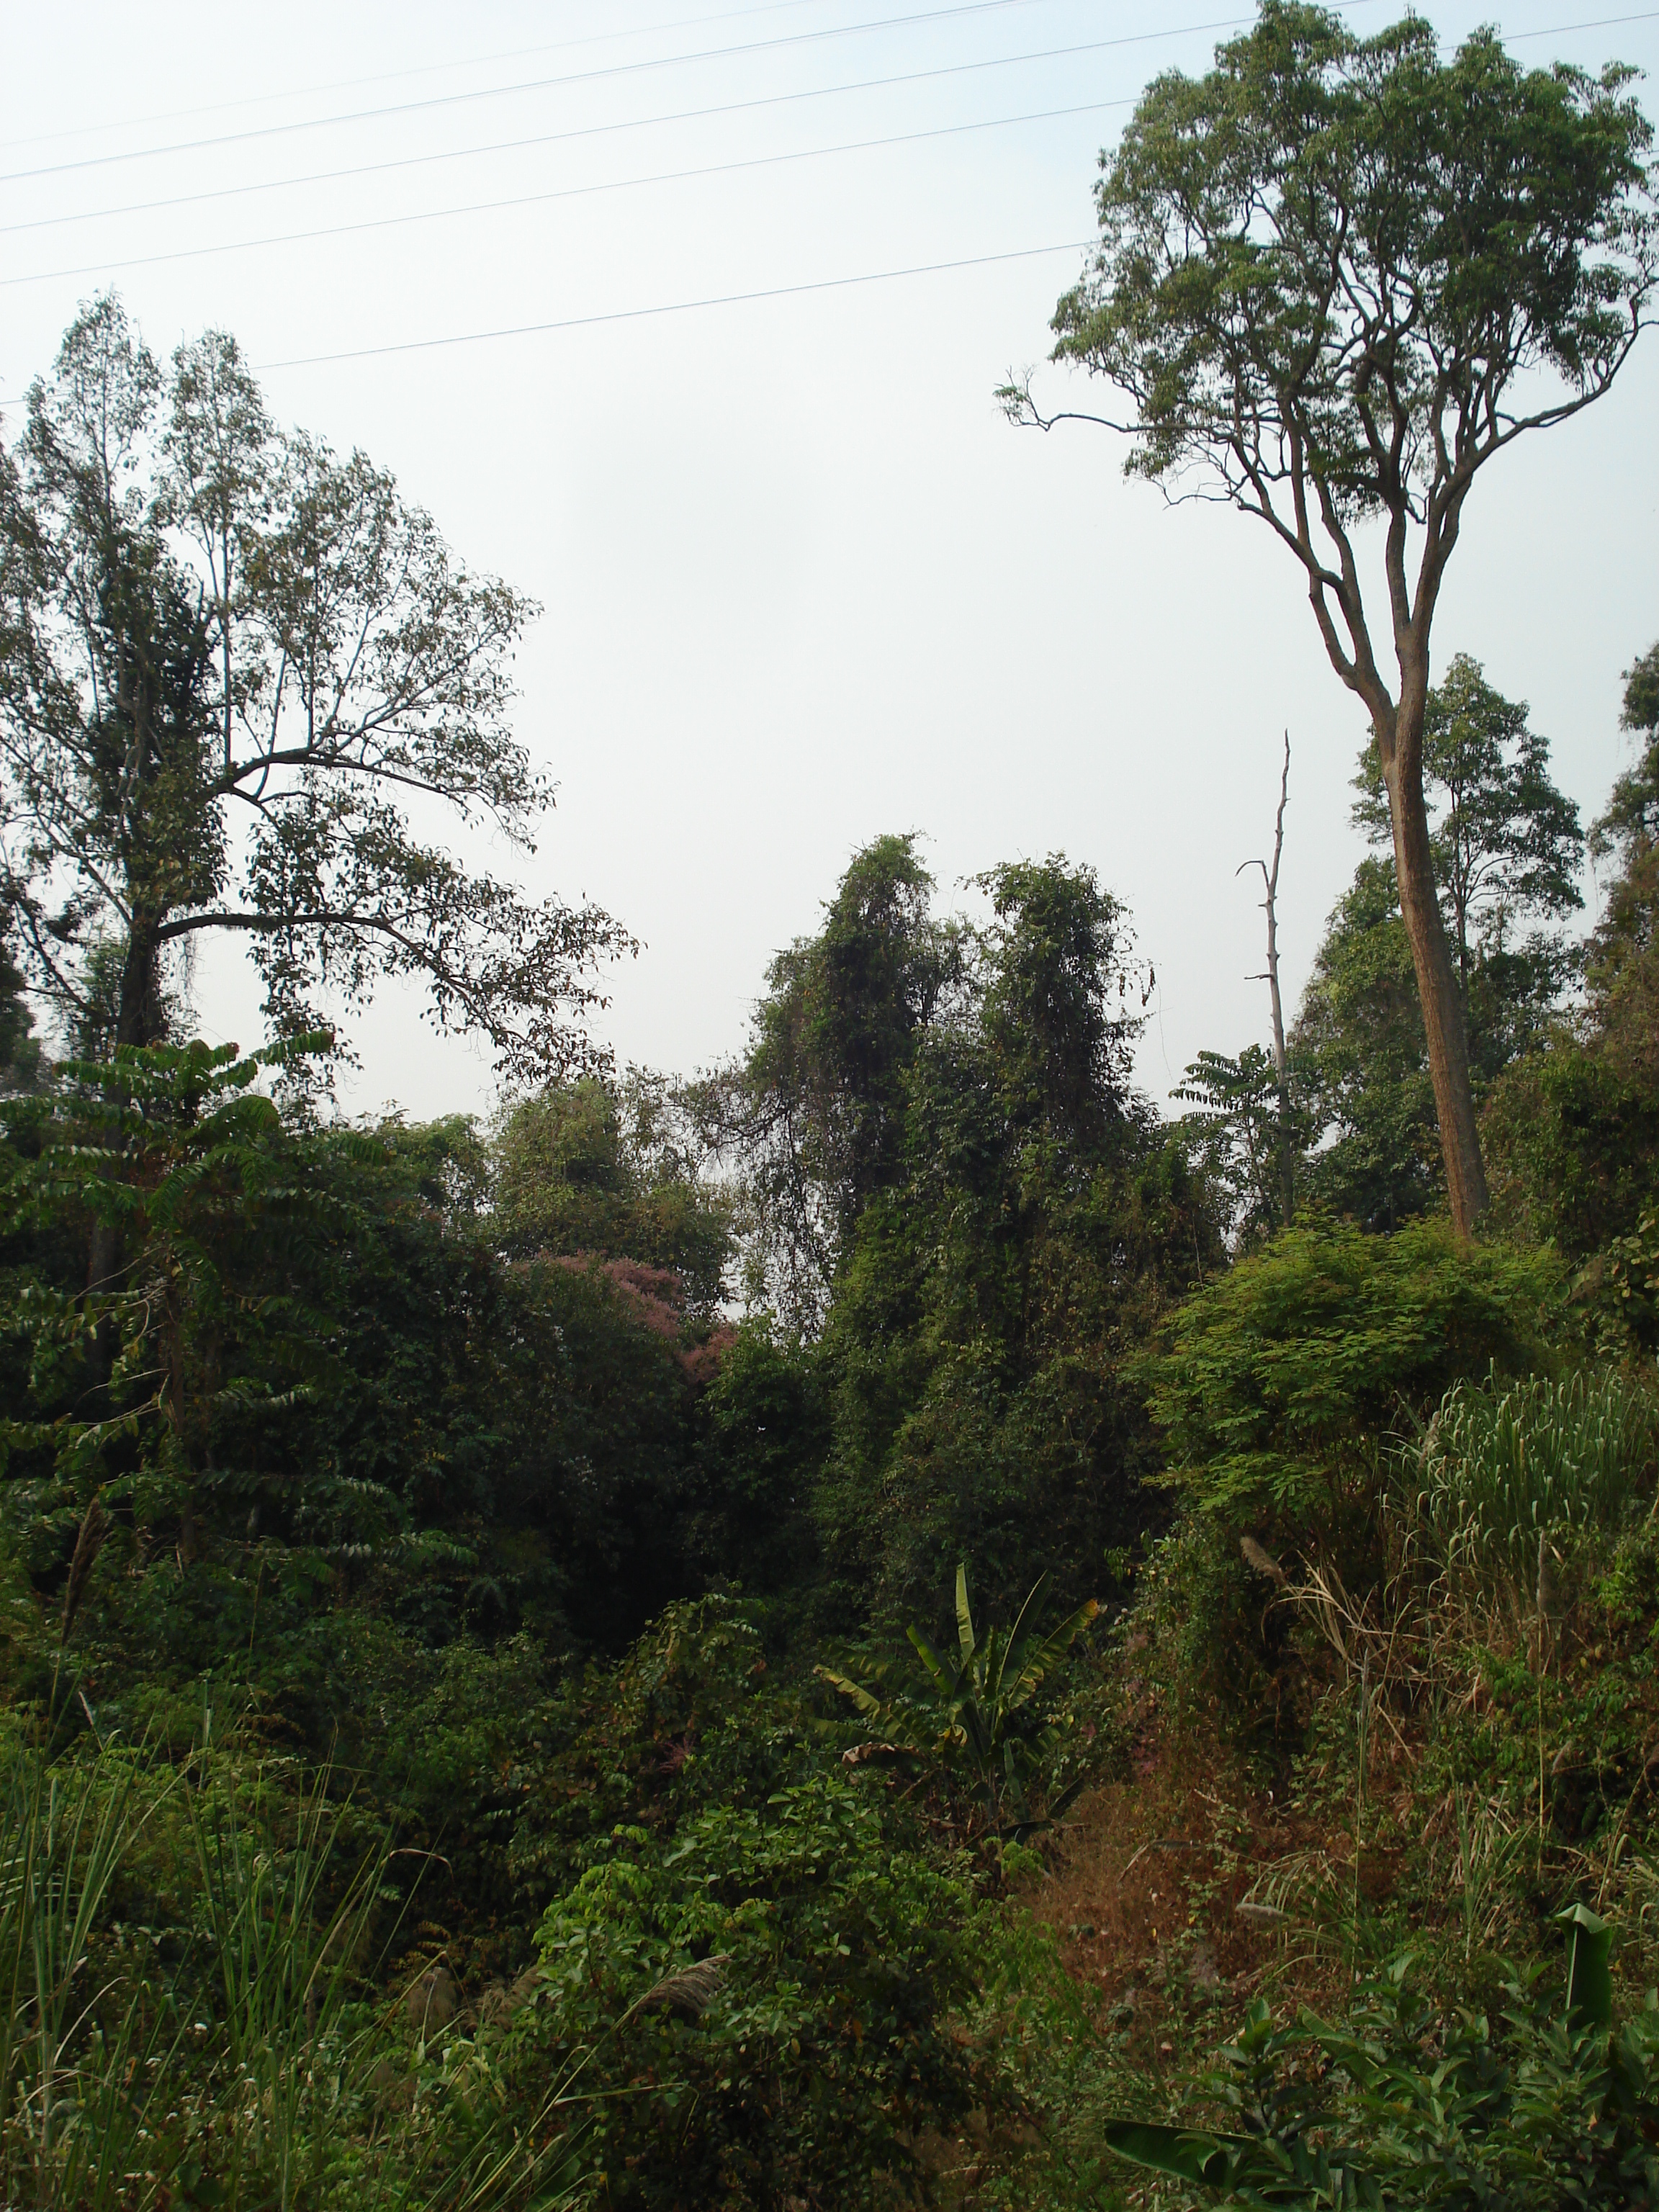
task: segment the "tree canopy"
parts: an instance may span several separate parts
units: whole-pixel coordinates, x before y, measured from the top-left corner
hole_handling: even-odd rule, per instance
[[[259,968],[273,1028],[290,1035],[318,1029],[328,994],[357,1004],[386,976],[418,978],[437,1024],[482,1034],[507,1078],[545,1078],[587,1054],[568,1015],[597,998],[592,968],[631,941],[598,908],[534,901],[433,839],[434,815],[496,833],[523,858],[553,793],[511,732],[512,653],[535,607],[501,580],[471,572],[384,470],[273,423],[234,338],[210,331],[158,365],[111,295],[80,313],[50,374],[31,386],[22,439],[0,455],[0,820],[16,959],[72,1029],[140,1046],[164,1034],[169,957],[212,932],[245,939]]]
[[[799,939],[773,958],[744,1057],[706,1079],[694,1091],[694,1112],[708,1145],[740,1175],[748,1216],[751,1286],[793,1328],[814,1330],[820,1322],[840,1257],[864,1205],[900,1172],[904,1080],[926,1030],[962,977],[961,930],[931,915],[932,879],[909,834],[878,837],[854,855],[815,938]]]
[[[1460,653],[1427,698],[1424,734],[1424,779],[1430,809],[1433,868],[1456,954],[1459,981],[1467,1004],[1473,971],[1482,951],[1502,951],[1517,921],[1559,922],[1584,905],[1577,878],[1585,845],[1577,805],[1557,787],[1549,773],[1549,742],[1530,728],[1527,705],[1507,700],[1489,684],[1479,663]],[[1374,738],[1362,757],[1353,818],[1375,848],[1391,845],[1388,799]]]
[[[1432,618],[1478,473],[1524,434],[1570,417],[1607,392],[1650,319],[1659,252],[1647,155],[1652,131],[1630,93],[1631,70],[1522,69],[1485,29],[1443,62],[1430,24],[1415,15],[1365,39],[1332,12],[1291,0],[1265,0],[1255,28],[1218,48],[1215,68],[1200,80],[1169,71],[1147,88],[1097,186],[1102,240],[1087,276],[1057,306],[1055,359],[1078,362],[1124,393],[1129,409],[1113,423],[1133,437],[1126,467],[1186,495],[1224,498],[1266,524],[1300,567],[1328,659],[1370,714],[1389,800],[1402,908],[1417,974],[1454,1218],[1467,1229],[1486,1201],[1462,1012],[1435,890],[1421,778]],[[1382,595],[1367,601],[1361,525],[1381,525]],[[1048,423],[1021,385],[1003,394],[1015,416]],[[1372,624],[1382,612],[1397,669],[1390,678]]]

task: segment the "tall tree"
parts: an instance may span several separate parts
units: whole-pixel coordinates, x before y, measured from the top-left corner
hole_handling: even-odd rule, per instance
[[[900,1174],[860,1212],[837,1279],[822,1352],[835,1433],[817,1510],[829,1586],[849,1605],[899,1608],[925,1601],[963,1556],[997,1603],[1018,1602],[1043,1570],[1068,1603],[1095,1586],[1103,1546],[1132,1540],[1149,1515],[1138,1480],[1150,1468],[1139,1389],[1124,1368],[1194,1275],[1220,1258],[1203,1188],[1129,1079],[1146,990],[1124,909],[1086,868],[1055,855],[998,866],[978,880],[993,907],[988,925],[964,934],[962,988],[922,1036],[903,1085]]]
[[[161,1033],[167,957],[212,933],[238,935],[252,946],[274,1027],[291,1034],[316,1029],[321,991],[360,1003],[386,975],[418,977],[436,1023],[481,1032],[509,1078],[546,1077],[585,1055],[568,1014],[595,999],[592,965],[629,942],[603,913],[526,900],[508,884],[462,861],[424,833],[434,808],[495,830],[523,855],[551,793],[510,732],[512,651],[534,607],[501,580],[471,574],[383,471],[274,427],[233,338],[215,331],[179,348],[164,372],[108,295],[76,318],[51,374],[33,385],[21,444],[0,459],[0,812],[9,848],[3,857],[24,966],[74,1026],[84,1026],[118,962],[111,1042],[143,1046]]]
[[[1596,859],[1614,863],[1604,911],[1591,942],[1587,981],[1599,1048],[1647,1091],[1659,1090],[1659,641],[1627,669],[1620,725],[1639,740],[1640,757],[1615,781],[1607,809],[1591,829],[1589,845]]]
[[[904,1079],[928,1025],[962,972],[962,931],[931,915],[932,877],[917,854],[914,835],[880,836],[854,855],[814,938],[799,939],[772,961],[745,1056],[696,1086],[694,1108],[710,1148],[738,1170],[750,1218],[751,1293],[771,1305],[792,1328],[811,1332],[821,1321],[839,1258],[863,1207],[899,1173]]]
[[[1476,476],[1526,433],[1566,420],[1608,391],[1649,318],[1659,253],[1646,154],[1652,130],[1628,94],[1631,69],[1523,70],[1484,29],[1443,64],[1430,25],[1416,16],[1364,40],[1333,13],[1292,0],[1264,0],[1254,30],[1218,48],[1215,68],[1200,81],[1170,71],[1146,89],[1096,191],[1103,238],[1090,273],[1058,303],[1054,358],[1079,362],[1127,396],[1128,471],[1197,492],[1206,485],[1266,524],[1301,568],[1331,665],[1369,712],[1387,793],[1397,879],[1420,998],[1453,1218],[1467,1232],[1486,1200],[1462,1010],[1437,892],[1422,781],[1433,616]],[[1365,524],[1382,524],[1380,599],[1362,583]],[[1002,395],[1014,416],[1050,426],[1021,385]]]
[[[1508,701],[1486,682],[1480,663],[1462,653],[1454,657],[1444,679],[1428,694],[1424,723],[1423,772],[1434,872],[1455,949],[1466,1018],[1472,974],[1483,950],[1500,950],[1516,915],[1557,922],[1583,907],[1577,878],[1585,844],[1576,805],[1555,786],[1549,774],[1548,739],[1530,730],[1527,704]],[[1389,806],[1380,755],[1374,738],[1362,757],[1353,818],[1375,847],[1391,843]]]

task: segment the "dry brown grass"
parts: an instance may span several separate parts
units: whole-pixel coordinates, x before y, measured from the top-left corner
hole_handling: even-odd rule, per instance
[[[1083,1797],[1049,1847],[1045,1873],[1025,1890],[1023,1901],[1053,1933],[1068,1973],[1091,1995],[1097,2022],[1124,2035],[1129,2057],[1156,2069],[1220,2040],[1258,1990],[1279,2003],[1325,2005],[1340,1997],[1349,1978],[1337,1943],[1310,1928],[1308,1914],[1292,1911],[1283,1922],[1240,1914],[1239,1905],[1262,1895],[1310,1895],[1322,1880],[1330,1889],[1351,1890],[1354,1877],[1352,1829],[1291,1808],[1249,1778],[1240,1760],[1220,1746],[1183,1743],[1176,1753],[1152,1735],[1138,1747],[1131,1778],[1101,1786]],[[1379,1802],[1373,1823],[1379,1832],[1361,1854],[1360,1888],[1375,1903],[1391,1890],[1403,1854]],[[1371,1780],[1381,1799],[1394,1781],[1395,1745],[1379,1742]]]

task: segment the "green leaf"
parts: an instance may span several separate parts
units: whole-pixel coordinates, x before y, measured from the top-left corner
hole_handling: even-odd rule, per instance
[[[1103,2124],[1103,2135],[1109,2148],[1133,2163],[1179,2178],[1196,2185],[1218,2186],[1226,2176],[1229,2149],[1246,2150],[1255,2147],[1250,2137],[1221,2136],[1164,2124],[1109,2119]]]
[[[843,1695],[850,1698],[861,1714],[872,1717],[879,1714],[883,1709],[881,1702],[868,1688],[848,1677],[822,1665],[814,1668],[814,1674],[830,1684]]]
[[[1566,2005],[1570,2019],[1575,2013],[1597,2027],[1609,2028],[1612,2023],[1611,1928],[1588,1907],[1579,1902],[1553,1916],[1557,1924],[1567,1929],[1569,1948]]]
[[[963,1665],[965,1668],[972,1663],[975,1651],[975,1639],[969,1602],[966,1565],[963,1561],[958,1565],[956,1589],[956,1614]]]

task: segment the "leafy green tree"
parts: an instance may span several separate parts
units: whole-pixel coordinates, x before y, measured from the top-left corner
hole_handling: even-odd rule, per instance
[[[1598,1042],[1558,1030],[1543,1049],[1514,1064],[1498,1081],[1483,1114],[1483,1133],[1494,1169],[1494,1222],[1504,1233],[1523,1243],[1553,1242],[1571,1261],[1589,1263],[1594,1277],[1610,1243],[1635,1231],[1659,1192],[1659,1091],[1632,1077]]]
[[[1501,697],[1468,656],[1459,656],[1427,702],[1424,755],[1434,863],[1456,969],[1474,1096],[1483,1103],[1504,1069],[1540,1046],[1555,1018],[1577,957],[1559,925],[1583,904],[1576,878],[1583,843],[1576,807],[1550,779],[1547,741],[1529,729],[1526,708]],[[1437,1202],[1443,1188],[1428,1048],[1408,933],[1399,902],[1380,765],[1374,741],[1361,756],[1354,823],[1382,852],[1365,860],[1330,918],[1293,1035],[1300,1098],[1317,1148],[1304,1170],[1310,1193],[1371,1227],[1390,1227]]]
[[[1659,1194],[1659,955],[1656,955],[1655,915],[1659,913],[1659,646],[1654,646],[1626,671],[1621,725],[1638,738],[1639,757],[1615,782],[1607,806],[1590,830],[1589,848],[1598,860],[1612,864],[1603,912],[1585,950],[1586,1002],[1581,1021],[1552,1032],[1547,1046],[1515,1066],[1498,1082],[1486,1113],[1487,1140],[1497,1164],[1499,1218],[1511,1233],[1553,1241],[1573,1259],[1588,1263],[1586,1290],[1620,1242],[1636,1236]]]
[[[1371,1229],[1391,1229],[1433,1206],[1440,1184],[1434,1108],[1414,969],[1389,860],[1376,856],[1362,860],[1351,886],[1337,904],[1317,951],[1291,1040],[1308,1127],[1325,1140],[1304,1164],[1304,1177],[1310,1195]]]
[[[26,1281],[10,1321],[32,1344],[31,1405],[11,1409],[3,1438],[13,1449],[46,1454],[59,1477],[78,1490],[118,1482],[138,1522],[178,1521],[180,1556],[194,1558],[200,1487],[211,1480],[215,1417],[258,1402],[275,1414],[327,1364],[326,1325],[294,1277],[294,1246],[325,1247],[343,1226],[321,1192],[296,1177],[276,1107],[253,1087],[260,1072],[324,1041],[313,1039],[244,1060],[234,1047],[119,1048],[120,1099],[111,1102],[94,1066],[66,1063],[51,1091],[7,1103],[5,1121],[18,1146],[5,1196],[9,1227],[77,1218],[118,1232],[121,1265],[88,1286]],[[88,1378],[87,1352],[100,1334],[113,1341],[113,1363]]]
[[[1285,1224],[1287,1148],[1293,1162],[1289,1189],[1294,1193],[1294,1162],[1303,1120],[1291,1086],[1288,1052],[1283,1078],[1275,1057],[1260,1045],[1249,1045],[1237,1057],[1201,1050],[1170,1097],[1196,1110],[1183,1117],[1183,1126],[1200,1163],[1224,1208],[1229,1233],[1240,1243],[1249,1243]]]
[[[1592,828],[1589,847],[1597,859],[1615,864],[1602,918],[1592,939],[1587,977],[1592,1021],[1604,1049],[1619,1067],[1649,1091],[1659,1091],[1659,957],[1655,916],[1659,915],[1659,642],[1627,670],[1620,726],[1636,737],[1642,750],[1636,763],[1616,780],[1607,809]]]
[[[1045,1570],[1064,1603],[1091,1594],[1103,1548],[1134,1536],[1148,1510],[1138,1480],[1152,1466],[1142,1407],[1121,1372],[1125,1353],[1220,1249],[1205,1194],[1129,1085],[1129,1050],[1140,1023],[1139,991],[1122,910],[1086,870],[1056,857],[990,872],[993,921],[968,942],[963,989],[948,1018],[933,1024],[908,1078],[903,1181],[866,1205],[839,1276],[823,1351],[836,1437],[817,1507],[825,1558],[825,1604],[838,1619],[915,1610],[967,1554],[993,1606],[1012,1606]]]
[[[1379,855],[1363,861],[1327,926],[1292,1034],[1293,1061],[1304,1124],[1318,1141],[1303,1171],[1310,1196],[1372,1227],[1389,1227],[1442,1202],[1443,1182],[1425,1036],[1407,935],[1399,908],[1391,860]],[[1540,1046],[1558,1020],[1564,982],[1573,969],[1572,950],[1558,937],[1540,931],[1516,947],[1489,944],[1477,955],[1468,979],[1468,1030],[1477,1096],[1484,1103],[1506,1070]]]
[[[495,1134],[492,1226],[501,1249],[516,1257],[590,1255],[606,1260],[630,1260],[678,1275],[693,1312],[708,1316],[719,1305],[731,1243],[730,1209],[723,1196],[698,1182],[694,1151],[677,1139],[665,1083],[635,1070],[620,1087],[598,1076],[545,1090],[505,1111]]]
[[[1132,473],[1224,497],[1266,524],[1301,570],[1328,658],[1370,714],[1388,800],[1401,910],[1419,985],[1452,1217],[1466,1234],[1487,1200],[1462,1004],[1442,917],[1423,785],[1432,623],[1469,495],[1481,470],[1526,434],[1565,421],[1608,391],[1648,320],[1659,254],[1645,156],[1652,131],[1629,93],[1630,69],[1523,70],[1484,29],[1443,63],[1431,25],[1417,16],[1364,38],[1332,12],[1292,0],[1264,0],[1255,27],[1218,48],[1214,70],[1200,80],[1169,71],[1146,91],[1097,187],[1102,240],[1091,271],[1057,306],[1055,358],[1079,362],[1125,394]],[[1379,523],[1382,592],[1368,604],[1361,526]],[[1044,422],[1025,386],[1004,393],[1015,417]],[[1378,603],[1389,624],[1382,651],[1371,629]]]
[[[1583,908],[1577,878],[1585,845],[1576,805],[1556,787],[1549,775],[1549,741],[1529,729],[1528,707],[1505,699],[1486,682],[1479,662],[1458,653],[1442,682],[1429,692],[1424,723],[1423,766],[1434,874],[1455,953],[1467,1020],[1476,963],[1502,951],[1516,920],[1558,923]],[[1362,757],[1353,820],[1375,847],[1391,845],[1389,805],[1381,762],[1374,736]],[[1559,946],[1553,943],[1540,947],[1541,956],[1559,959]]]
[[[738,1565],[708,1534],[738,1507],[740,1445],[694,1467],[701,1397],[721,1346],[686,1325],[675,1278],[550,1257],[504,1258],[495,1240],[488,1147],[467,1121],[367,1131],[286,1122],[256,1081],[290,1046],[249,1060],[197,1046],[118,1048],[114,1063],[62,1066],[40,1094],[4,1101],[0,1250],[1,1542],[50,1590],[93,1494],[114,1515],[121,1565],[98,1607],[104,1648],[142,1654],[153,1689],[221,1665],[248,1668],[320,1749],[347,1718],[330,1648],[350,1646],[350,1616],[379,1620],[424,1650],[533,1626],[550,1638],[616,1649],[672,1598]],[[112,1225],[116,1266],[88,1287],[85,1257],[88,1226]],[[750,1528],[730,1551],[764,1550],[769,1533]]]
[[[741,1326],[699,1400],[686,1541],[702,1579],[737,1581],[748,1597],[771,1597],[807,1583],[818,1561],[811,1504],[830,1442],[829,1415],[813,1347],[785,1342],[763,1319],[752,1318]]]
[[[799,939],[772,962],[746,1055],[696,1086],[693,1104],[708,1146],[737,1170],[749,1218],[750,1292],[799,1333],[817,1328],[853,1227],[875,1193],[891,1188],[901,1170],[905,1079],[922,1039],[960,977],[961,931],[931,915],[932,878],[908,835],[882,836],[854,855],[815,938]]]
[[[144,1045],[161,1037],[167,963],[210,933],[246,941],[264,977],[269,1018],[286,1034],[317,1030],[320,992],[360,1003],[385,975],[419,978],[436,1023],[482,1033],[507,1076],[542,1080],[586,1054],[566,1016],[596,996],[586,971],[629,941],[597,909],[528,903],[507,883],[462,862],[415,826],[436,806],[460,824],[483,823],[522,854],[551,793],[510,732],[511,651],[534,608],[504,583],[470,573],[383,471],[274,427],[233,338],[214,331],[179,347],[164,372],[107,295],[76,317],[51,374],[31,386],[22,439],[0,459],[0,810],[21,963],[72,1026],[109,1002],[112,1044]]]

